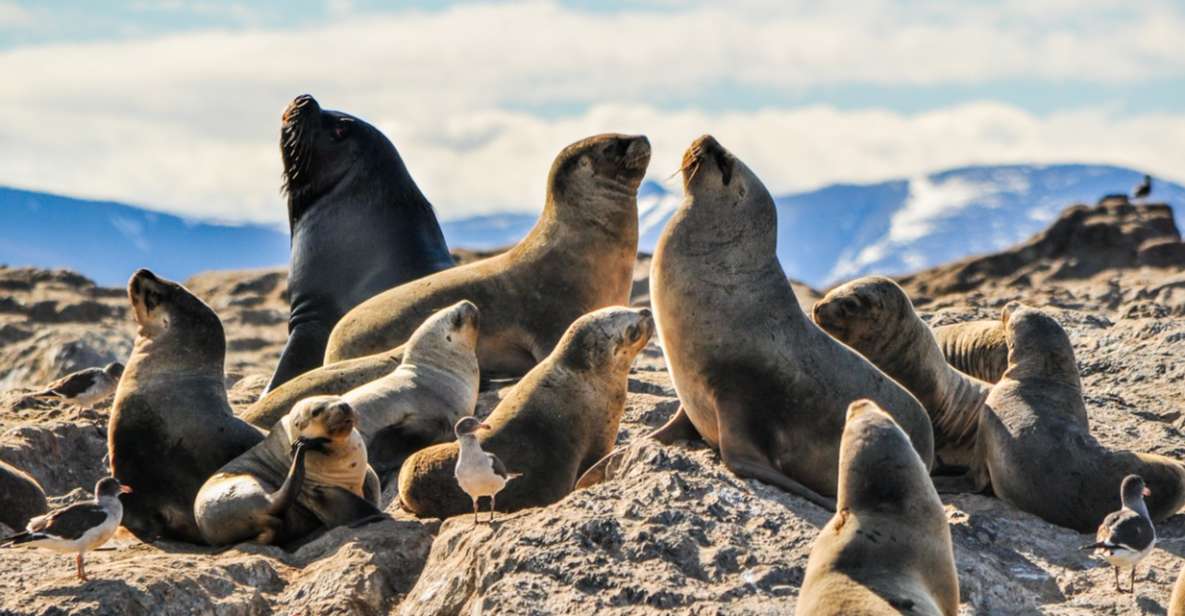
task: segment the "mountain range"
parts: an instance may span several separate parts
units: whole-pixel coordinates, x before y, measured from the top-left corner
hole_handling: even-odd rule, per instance
[[[1103,164],[970,166],[871,184],[834,184],[816,190],[775,196],[778,213],[778,255],[788,276],[820,288],[867,273],[901,274],[971,255],[998,250],[1026,238],[1046,226],[1064,207],[1077,202],[1093,203],[1106,194],[1127,192],[1143,176],[1140,171]],[[191,220],[121,203],[86,200],[10,188],[0,188],[0,264],[74,268],[102,285],[121,285],[136,268],[148,267],[169,278],[184,279],[201,270],[279,266],[287,263],[289,242],[286,228],[261,225],[229,225]],[[442,228],[450,247],[487,249],[513,244],[533,226],[535,214],[500,213],[443,221]],[[639,251],[653,252],[663,228],[683,196],[649,180],[639,189]],[[1158,180],[1151,200],[1185,207],[1185,186]],[[1179,228],[1185,220],[1179,207],[1175,217]]]

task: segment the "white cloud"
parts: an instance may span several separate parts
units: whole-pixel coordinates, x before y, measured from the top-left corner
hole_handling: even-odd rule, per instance
[[[326,106],[356,113],[375,122],[391,136],[425,191],[446,217],[503,209],[531,210],[540,207],[547,165],[560,146],[604,129],[647,133],[657,147],[651,174],[658,178],[675,170],[681,149],[699,133],[712,131],[762,173],[774,190],[809,187],[836,180],[870,180],[972,162],[1083,160],[1133,165],[1167,175],[1185,168],[1183,113],[1119,116],[1100,106],[1039,116],[995,103],[968,104],[909,116],[882,110],[843,111],[821,106],[730,112],[697,109],[696,98],[706,88],[736,86],[791,93],[826,84],[942,84],[1004,79],[1083,79],[1115,83],[1185,75],[1185,18],[1169,4],[1147,3],[1138,8],[1103,0],[1096,10],[1121,13],[1121,18],[1083,22],[1069,4],[1010,1],[994,10],[938,8],[911,13],[881,0],[859,0],[842,14],[823,12],[806,3],[783,11],[760,1],[739,9],[705,5],[686,11],[579,12],[548,3],[461,6],[441,11],[360,17],[292,31],[232,30],[177,34],[154,39],[23,48],[0,52],[0,183],[127,200],[200,216],[253,220],[281,220],[277,138],[280,112],[291,96],[310,91]],[[561,118],[507,110],[564,104],[587,110]]]

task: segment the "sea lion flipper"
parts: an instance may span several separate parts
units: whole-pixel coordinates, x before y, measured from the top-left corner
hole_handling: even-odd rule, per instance
[[[688,441],[700,439],[700,435],[689,418],[684,407],[681,404],[675,414],[663,425],[647,436],[665,445],[669,445],[677,441],[684,440]]]
[[[343,488],[335,486],[317,486],[307,494],[311,500],[309,509],[328,529],[340,526],[348,526],[372,517],[385,515],[381,510],[365,499]]]
[[[305,471],[304,459],[307,452],[310,448],[307,440],[302,438],[292,442],[292,460],[289,471],[282,485],[269,497],[270,503],[266,512],[269,516],[282,517],[291,505],[296,502],[297,497],[300,493],[304,483]]]
[[[723,400],[718,400],[718,413],[719,451],[723,462],[728,469],[739,477],[755,479],[778,487],[792,494],[830,511],[836,511],[835,499],[823,496],[781,472],[751,449],[752,439],[744,438],[735,432],[735,427],[729,424],[728,418],[745,417],[744,413],[730,412]]]

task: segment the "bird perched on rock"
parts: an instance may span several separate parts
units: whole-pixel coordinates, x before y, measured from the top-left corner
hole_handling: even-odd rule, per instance
[[[56,397],[73,403],[84,408],[89,407],[113,394],[125,369],[122,363],[114,362],[102,368],[92,367],[69,374],[48,385],[44,390],[31,394],[32,397]]]
[[[1145,198],[1150,194],[1152,187],[1152,178],[1148,175],[1144,175],[1143,180],[1133,188],[1133,198],[1138,199]]]
[[[111,476],[98,481],[95,487],[95,498],[92,502],[76,503],[30,520],[25,531],[0,541],[0,547],[9,547],[19,545],[28,545],[47,549],[62,553],[76,553],[77,576],[83,581],[87,580],[83,562],[84,553],[100,547],[113,536],[121,522],[123,514],[123,506],[119,499],[120,493],[131,493],[130,489]]]
[[[1084,549],[1105,551],[1105,558],[1114,566],[1116,588],[1118,592],[1134,593],[1135,567],[1152,549],[1156,541],[1156,532],[1144,500],[1151,493],[1145,486],[1144,480],[1139,475],[1127,475],[1121,485],[1122,508],[1106,516],[1096,533],[1096,543],[1084,547]],[[1119,582],[1119,571],[1121,567],[1131,569],[1130,587],[1126,592],[1121,588]]]
[[[478,522],[479,499],[484,496],[489,496],[491,501],[489,522],[493,523],[496,494],[501,491],[509,480],[520,477],[522,473],[509,473],[503,463],[495,454],[483,451],[478,443],[476,434],[479,429],[490,429],[490,426],[471,416],[467,416],[458,421],[454,429],[459,445],[459,454],[455,468],[455,476],[461,489],[473,499],[475,526]]]

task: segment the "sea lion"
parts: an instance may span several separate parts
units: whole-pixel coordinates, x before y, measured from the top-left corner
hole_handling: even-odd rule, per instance
[[[650,145],[645,137],[608,134],[587,138],[562,149],[550,169],[546,205],[536,225],[522,241],[505,253],[439,273],[396,287],[360,304],[343,317],[331,334],[324,362],[329,363],[385,351],[405,342],[418,324],[435,311],[466,298],[479,306],[482,322],[477,351],[483,378],[522,376],[549,354],[570,323],[584,314],[603,307],[628,304],[638,240],[637,189],[649,163]]]
[[[1185,616],[1185,566],[1183,566],[1174,584],[1168,608],[1168,616]]]
[[[280,142],[291,235],[289,338],[267,390],[272,390],[294,377],[321,365],[330,331],[343,314],[370,297],[397,285],[454,266],[432,206],[413,180],[394,145],[382,132],[359,118],[338,111],[322,110],[316,100],[308,94],[295,98],[283,114]]]
[[[970,464],[974,455],[975,436],[981,411],[992,385],[960,372],[948,363],[929,328],[917,314],[906,292],[891,279],[879,276],[869,276],[852,281],[831,290],[812,307],[812,319],[825,331],[857,351],[914,395],[930,415],[936,454],[946,464]]]
[[[1039,310],[1014,303],[1004,308],[1003,323],[1008,350],[1008,367],[1000,382],[992,388],[980,417],[977,440],[978,458],[983,464],[975,478],[980,485],[988,482],[997,496],[1022,510],[1038,515],[1046,521],[1082,532],[1094,532],[1106,515],[1122,505],[1115,489],[1129,473],[1141,476],[1152,493],[1145,501],[1153,521],[1160,521],[1180,510],[1185,503],[1185,468],[1177,461],[1160,455],[1108,450],[1090,434],[1079,374],[1069,336],[1056,320]]]
[[[23,529],[32,518],[48,512],[48,504],[44,490],[36,480],[23,471],[0,460],[0,503],[4,503],[0,510],[0,523],[16,530]]]
[[[844,615],[917,614],[953,616],[959,612],[959,589],[951,536],[942,502],[930,481],[927,470],[908,437],[893,419],[869,400],[861,400],[850,405],[840,447],[837,513],[818,534],[810,554],[795,613],[809,616]]]
[[[265,440],[227,464],[205,482],[194,501],[194,514],[203,537],[210,545],[225,545],[246,540],[267,544],[298,540],[319,529],[346,525],[379,513],[380,488],[377,476],[367,464],[366,444],[356,429],[358,415],[343,399],[331,396],[318,396],[301,401],[273,427]]]
[[[947,362],[960,371],[988,383],[995,383],[999,381],[1007,367],[1007,348],[1000,320],[975,320],[933,327],[933,334]]]
[[[353,377],[379,362],[358,364],[363,359],[351,360],[318,368],[298,377],[262,398],[243,415],[244,419],[258,426],[277,421],[292,408],[295,400],[314,395],[341,395],[359,414],[358,429],[367,445],[370,464],[381,477],[398,469],[407,455],[427,446],[452,439],[453,426],[462,416],[472,414],[477,401],[479,374],[475,351],[479,327],[479,311],[472,302],[462,301],[435,313],[419,326],[400,354],[403,360],[383,375],[351,387],[341,387],[355,382]],[[358,371],[341,364],[357,364]],[[298,391],[301,386],[309,386],[302,392]],[[389,352],[378,357],[391,357]]]
[[[141,268],[130,278],[127,289],[138,331],[130,358],[117,388],[108,427],[108,452],[112,475],[135,491],[125,496],[123,525],[146,543],[161,537],[199,543],[203,540],[193,517],[193,500],[204,481],[218,469],[263,439],[261,432],[234,416],[227,399],[224,372],[226,343],[222,323],[213,310],[184,287]]]
[[[907,432],[928,468],[933,456],[933,437],[926,411],[912,395],[854,351],[820,330],[803,312],[776,256],[776,210],[769,192],[752,171],[707,134],[693,142],[684,155],[682,171],[686,198],[661,234],[653,259],[650,291],[663,351],[682,407],[653,437],[665,443],[680,437],[697,435],[718,451],[724,464],[736,475],[769,483],[824,507],[832,507],[837,485],[837,462],[847,404],[868,397],[884,407]],[[613,463],[608,458],[590,478]]]
[[[497,509],[506,512],[554,503],[571,492],[580,473],[612,450],[626,399],[628,374],[631,363],[653,334],[654,322],[649,309],[610,307],[580,317],[570,326],[552,353],[515,385],[484,422],[491,427],[479,436],[480,449],[494,454],[504,462],[507,471],[524,475],[508,484],[497,496]],[[473,501],[459,486],[454,476],[460,450],[457,441],[428,447],[408,457],[399,474],[399,497],[404,509],[422,517],[445,517],[468,513],[473,510]]]

